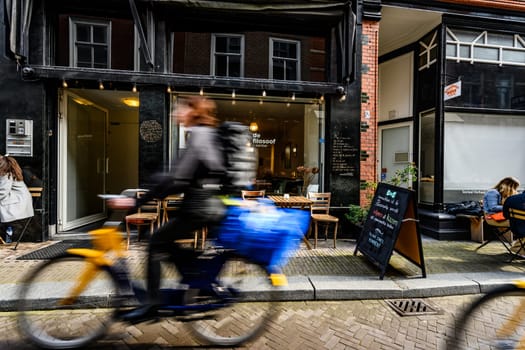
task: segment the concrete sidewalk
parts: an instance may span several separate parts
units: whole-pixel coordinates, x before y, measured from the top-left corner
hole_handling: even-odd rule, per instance
[[[383,280],[379,280],[380,270],[361,254],[354,255],[356,240],[337,240],[337,249],[333,249],[333,240],[320,240],[317,249],[308,250],[303,243],[284,269],[290,284],[281,290],[280,298],[286,300],[330,300],[412,298],[482,293],[488,289],[524,277],[525,261],[518,260],[508,263],[510,257],[500,242],[492,242],[476,252],[479,243],[467,241],[439,241],[423,237],[423,251],[427,275],[425,279],[421,277],[421,269],[396,253],[392,255],[389,267]],[[41,248],[57,243],[57,240],[39,243],[20,243],[17,250],[13,250],[14,244],[0,246],[0,259],[2,263],[0,278],[0,311],[13,310],[19,285],[25,274],[43,260],[17,260],[22,256]],[[133,278],[141,278],[145,264],[146,242],[133,242],[130,247],[128,261]]]

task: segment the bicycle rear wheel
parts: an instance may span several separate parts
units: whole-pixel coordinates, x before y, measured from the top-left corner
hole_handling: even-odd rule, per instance
[[[521,289],[514,285],[508,285],[496,289],[486,294],[468,307],[456,323],[456,328],[454,336],[447,341],[447,348],[452,349],[522,349],[525,345],[525,290]]]
[[[116,280],[109,270],[101,269],[79,256],[62,256],[45,262],[28,275],[20,289],[18,309],[18,325],[21,332],[34,343],[40,347],[50,349],[65,349],[80,348],[104,335],[113,320],[120,305],[119,289]],[[74,287],[78,285],[80,274],[88,268],[93,268],[94,274],[89,280],[87,285],[79,292],[77,297],[68,299]],[[87,313],[85,309],[91,309]]]
[[[222,346],[235,346],[256,338],[265,328],[267,324],[275,315],[276,307],[274,291],[266,271],[262,266],[241,258],[230,257],[225,263],[219,275],[219,281],[222,287],[232,290],[236,296],[235,302],[227,306],[207,313],[204,319],[190,322],[190,325],[195,335],[200,339],[210,344]]]

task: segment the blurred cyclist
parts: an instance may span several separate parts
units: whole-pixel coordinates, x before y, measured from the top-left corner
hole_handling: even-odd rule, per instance
[[[171,194],[185,193],[179,210],[175,211],[174,217],[151,235],[149,242],[147,276],[148,302],[127,313],[123,318],[131,322],[147,319],[156,312],[157,305],[161,304],[159,293],[162,255],[169,253],[179,270],[182,265],[191,265],[191,259],[196,259],[197,253],[192,250],[180,247],[174,240],[187,236],[196,230],[208,225],[220,222],[224,218],[225,208],[221,200],[213,195],[217,192],[213,188],[220,184],[225,175],[225,166],[217,131],[218,120],[215,115],[216,106],[214,102],[202,97],[191,97],[177,107],[176,114],[177,122],[189,129],[189,136],[187,142],[187,147],[182,156],[177,162],[174,170],[138,201],[132,198],[117,198],[108,200],[108,205],[115,209],[123,209],[137,207],[143,203],[154,198],[163,198]]]

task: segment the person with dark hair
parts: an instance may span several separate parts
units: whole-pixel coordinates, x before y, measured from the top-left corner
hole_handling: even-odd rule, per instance
[[[164,198],[169,194],[185,193],[180,207],[169,221],[152,234],[149,241],[147,275],[148,302],[140,307],[129,312],[122,317],[127,321],[136,322],[146,318],[156,311],[156,306],[160,304],[159,293],[162,254],[170,253],[171,259],[179,269],[182,264],[187,265],[189,260],[197,258],[198,253],[180,246],[174,241],[179,237],[184,237],[205,226],[219,223],[224,217],[226,209],[221,200],[215,196],[217,190],[212,189],[220,185],[224,178],[226,169],[218,135],[218,120],[215,116],[215,103],[205,98],[199,97],[191,97],[179,104],[175,114],[178,122],[190,131],[186,149],[171,173],[139,199],[127,198],[116,198],[108,200],[108,205],[114,209],[125,209],[138,206],[154,198]]]
[[[23,177],[24,181],[28,188],[29,187],[42,187],[43,185],[42,181],[33,171],[30,166],[24,166],[22,169]]]
[[[22,170],[14,157],[7,156],[0,156],[0,221],[4,227],[16,221],[34,216],[34,212],[33,208],[31,195],[23,180]]]

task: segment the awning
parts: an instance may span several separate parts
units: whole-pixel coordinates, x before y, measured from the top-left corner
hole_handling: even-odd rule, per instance
[[[28,38],[33,4],[33,0],[5,0],[5,9],[7,14],[9,29],[8,28],[9,36],[9,49],[15,56],[18,61],[28,56]]]

